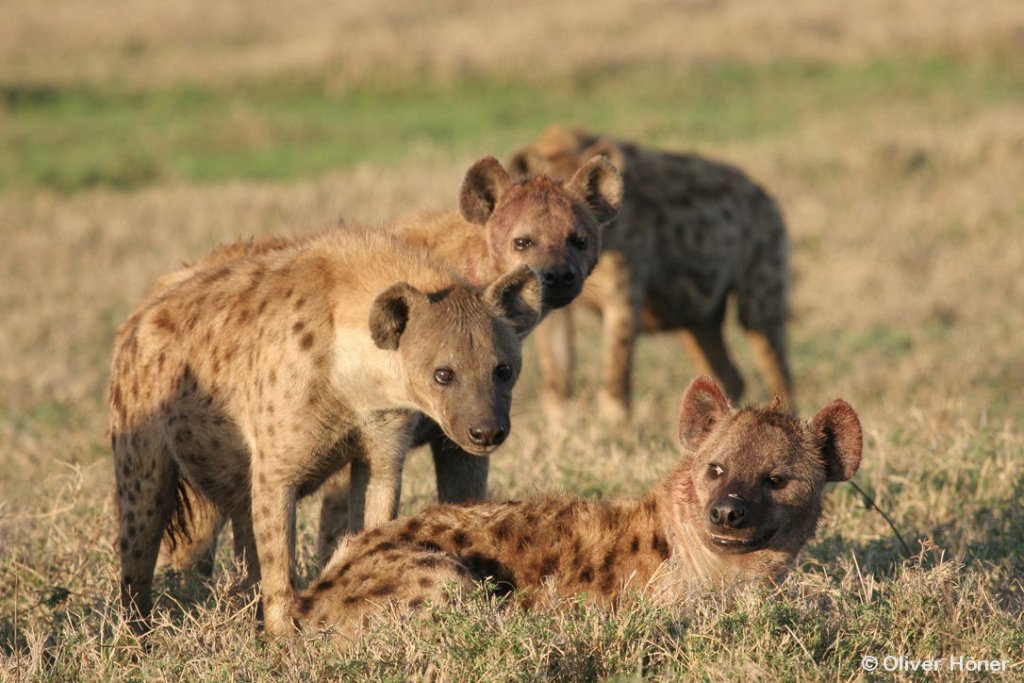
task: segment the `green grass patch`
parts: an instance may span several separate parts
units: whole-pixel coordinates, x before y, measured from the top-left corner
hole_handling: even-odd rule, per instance
[[[548,83],[509,82],[477,77],[449,84],[418,83],[336,91],[319,76],[245,83],[219,90],[192,85],[138,92],[103,86],[63,87],[12,83],[0,84],[0,98],[5,124],[0,130],[0,144],[9,152],[0,159],[0,190],[44,188],[68,192],[101,185],[125,189],[171,180],[205,183],[239,179],[292,180],[366,162],[397,164],[415,149],[449,156],[500,153],[531,138],[552,120],[575,122],[654,142],[682,137],[694,145],[773,135],[825,114],[867,104],[878,99],[937,97],[954,94],[965,100],[1010,98],[1024,93],[1024,75],[998,64],[982,67],[937,58],[917,61],[876,61],[857,68],[788,61],[760,66],[734,62],[704,62],[684,71],[649,64],[606,74],[587,73]]]

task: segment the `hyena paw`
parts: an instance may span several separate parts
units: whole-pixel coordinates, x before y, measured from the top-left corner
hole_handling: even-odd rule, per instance
[[[599,392],[598,397],[598,411],[603,423],[614,425],[623,425],[628,423],[629,419],[629,408],[626,402],[622,398],[612,396],[605,392]]]

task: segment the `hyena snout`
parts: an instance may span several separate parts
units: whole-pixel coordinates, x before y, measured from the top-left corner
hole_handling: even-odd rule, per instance
[[[746,503],[733,493],[716,499],[708,508],[708,519],[713,526],[734,529],[743,528],[748,516],[748,509]]]
[[[571,263],[566,265],[547,268],[542,270],[540,275],[543,286],[542,301],[547,308],[557,308],[567,305],[581,293],[584,277]]]

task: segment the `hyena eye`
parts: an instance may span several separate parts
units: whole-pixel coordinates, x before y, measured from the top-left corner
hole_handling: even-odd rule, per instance
[[[778,490],[784,488],[789,481],[785,478],[778,475],[774,475],[767,478],[767,482],[770,488]]]
[[[513,239],[514,247],[517,251],[523,251],[533,246],[533,242],[531,238],[527,237],[518,237]]]
[[[513,375],[513,369],[508,363],[501,363],[494,368],[494,377],[500,381],[507,381],[511,379]]]
[[[588,241],[586,235],[574,234],[569,237],[569,241],[570,245],[577,249],[582,250],[587,249]]]
[[[455,375],[454,371],[449,368],[439,368],[434,371],[434,378],[435,382],[441,385],[446,385],[451,383],[454,379]]]
[[[708,478],[714,480],[720,478],[724,473],[724,468],[718,464],[713,463],[708,466]]]

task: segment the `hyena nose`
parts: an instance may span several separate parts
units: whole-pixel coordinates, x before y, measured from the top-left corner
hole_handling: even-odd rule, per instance
[[[575,285],[577,276],[574,270],[568,268],[564,270],[550,270],[544,273],[543,279],[545,286],[556,287],[570,287]]]
[[[717,500],[710,508],[709,513],[709,519],[712,524],[733,528],[737,528],[742,526],[747,510],[745,504],[739,499],[731,496],[727,496]]]
[[[501,444],[507,437],[508,431],[504,426],[498,425],[489,425],[487,426],[471,426],[468,430],[468,434],[471,441],[475,444],[482,446],[496,446]]]

